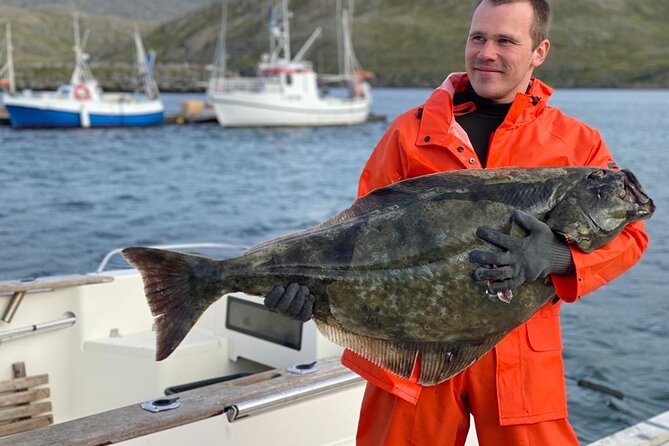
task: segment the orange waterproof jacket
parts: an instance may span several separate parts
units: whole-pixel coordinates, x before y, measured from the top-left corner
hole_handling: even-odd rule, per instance
[[[358,194],[362,196],[375,189],[401,180],[430,173],[459,169],[477,169],[482,167],[466,133],[454,118],[453,94],[466,88],[468,81],[466,73],[453,73],[429,97],[425,104],[401,115],[391,124],[371,155],[361,175]],[[558,303],[545,305],[529,320],[509,333],[495,348],[497,389],[500,425],[526,424],[567,417]],[[534,78],[526,94],[518,94],[503,122],[491,137],[486,168],[517,166],[529,167],[588,166],[615,167],[615,163],[599,132],[553,107],[546,105],[553,89]],[[552,277],[558,295],[563,301],[572,302],[612,280],[632,266],[641,256],[648,243],[641,221],[628,225],[622,233],[608,244],[589,254],[571,246],[575,269],[572,275]],[[402,379],[346,349],[342,358],[344,364],[373,384],[414,404],[421,390],[416,378]]]

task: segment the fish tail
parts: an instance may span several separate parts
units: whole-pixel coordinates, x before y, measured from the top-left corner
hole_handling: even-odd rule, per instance
[[[151,248],[137,247],[129,247],[122,251],[125,258],[141,272],[146,297],[156,325],[157,339],[156,360],[160,361],[168,357],[178,346],[205,310],[225,293],[220,286],[221,264],[210,258]]]

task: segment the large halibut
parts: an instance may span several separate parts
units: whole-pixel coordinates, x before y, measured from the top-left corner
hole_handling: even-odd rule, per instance
[[[447,380],[480,358],[515,327],[527,320],[556,293],[549,280],[526,283],[514,290],[510,304],[489,295],[486,284],[473,280],[474,265],[467,258],[472,249],[499,250],[474,236],[479,225],[510,233],[519,228],[512,228],[510,216],[518,208],[544,221],[571,244],[589,252],[609,242],[630,222],[651,217],[655,207],[631,173],[591,167],[572,168],[523,168],[472,170],[438,173],[410,179],[376,190],[354,202],[352,206],[323,224],[257,245],[236,258],[222,260],[142,247],[125,248],[123,255],[142,273],[148,302],[157,325],[157,360],[165,359],[175,349],[207,307],[227,293],[240,291],[263,297],[276,285],[296,282],[308,286],[316,300],[312,315],[320,331],[328,338],[404,378],[410,377],[418,354],[421,361],[419,382],[428,386]]]

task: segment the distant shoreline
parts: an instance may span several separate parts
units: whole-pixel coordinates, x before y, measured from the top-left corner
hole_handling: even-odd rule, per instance
[[[662,90],[669,88],[669,86],[654,85],[648,86],[582,86],[567,85],[563,86],[553,86],[553,88],[563,90],[637,90],[641,91]],[[178,86],[172,85],[167,85],[159,83],[159,89],[161,93],[206,93],[206,87],[202,87],[195,85],[190,85],[180,81]],[[38,91],[54,91],[66,81],[58,83],[48,83],[40,82],[35,84],[17,83],[17,91],[27,90]],[[440,84],[436,82],[433,86],[417,85],[394,85],[372,84],[372,89],[376,88],[393,89],[434,89]],[[135,89],[121,88],[116,83],[108,84],[100,82],[101,88],[106,92],[121,92],[132,93]]]
[[[211,68],[210,64],[171,63],[167,64],[158,64],[154,72],[155,78],[161,92],[186,93],[204,92]],[[71,73],[71,66],[64,64],[36,64],[31,66],[17,67],[15,76],[18,89],[45,90],[54,90],[64,83],[68,83]],[[107,63],[105,64],[91,64],[91,68],[101,87],[106,91],[119,91],[130,92],[134,91],[138,81],[134,75],[134,65],[122,63]],[[669,88],[669,78],[660,82],[639,82],[622,84],[578,84],[569,81],[565,82],[544,77],[539,73],[538,77],[545,81],[554,88],[565,89],[641,89],[645,90]],[[424,88],[433,89],[440,85],[444,78],[423,79],[418,83],[399,84],[391,80],[392,75],[384,76],[377,73],[372,84],[372,88]]]

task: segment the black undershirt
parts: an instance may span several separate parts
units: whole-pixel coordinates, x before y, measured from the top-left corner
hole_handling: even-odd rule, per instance
[[[469,113],[461,114],[456,113],[455,120],[464,128],[483,167],[486,167],[490,141],[493,133],[503,121],[511,106],[511,103],[505,104],[500,104],[496,103],[491,100],[478,96],[469,83],[465,90],[454,95],[454,105],[457,106],[472,101],[475,105],[475,110]]]

